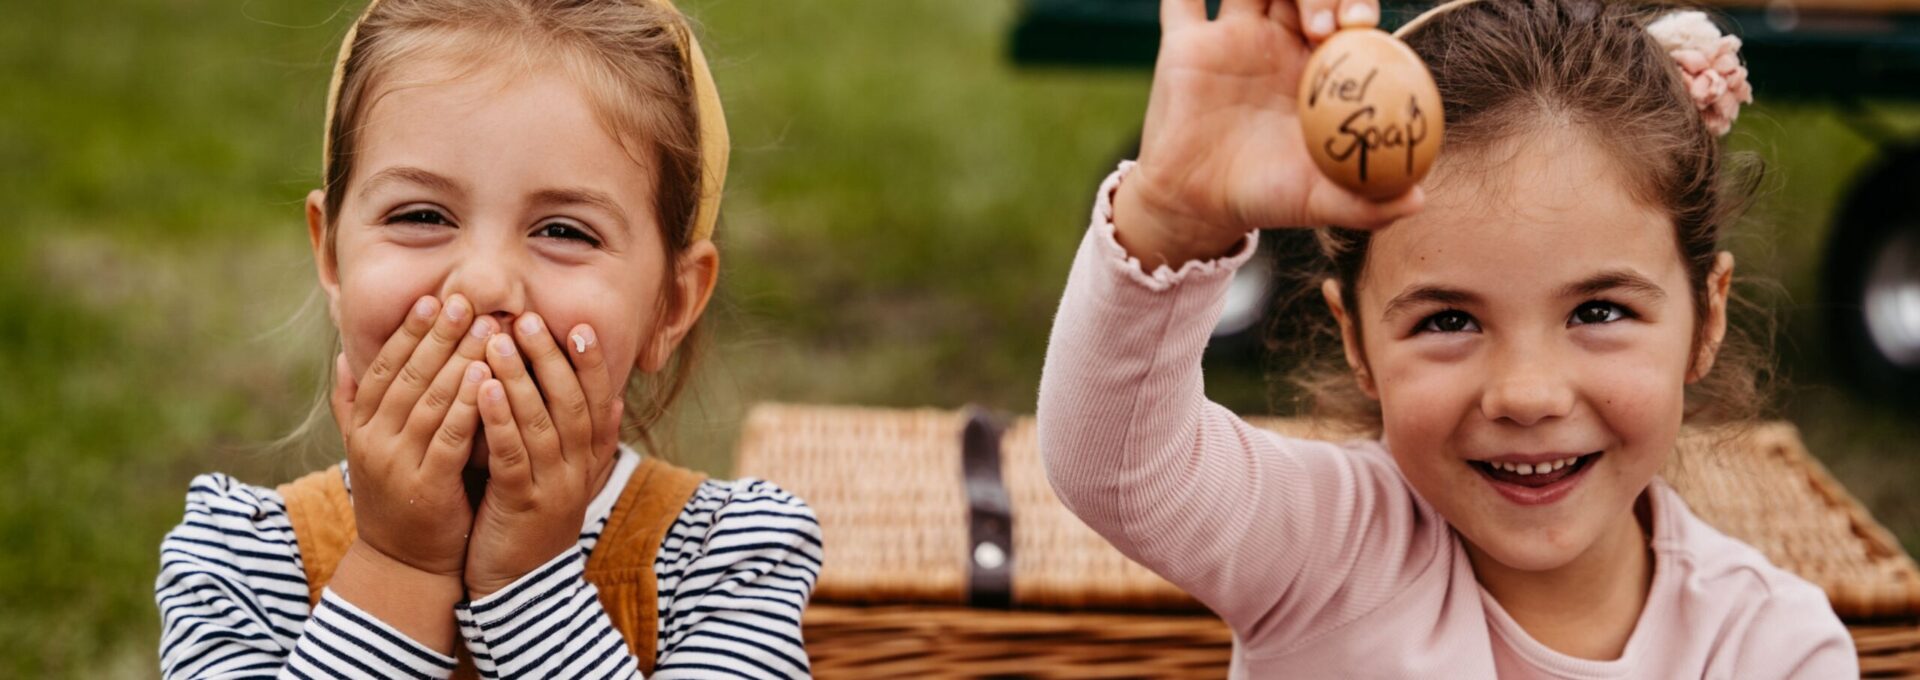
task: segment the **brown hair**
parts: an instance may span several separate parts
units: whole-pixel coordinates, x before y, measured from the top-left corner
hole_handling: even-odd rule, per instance
[[[382,95],[413,83],[380,83],[399,64],[434,55],[474,67],[506,58],[525,66],[555,62],[585,90],[602,122],[620,140],[629,158],[654,172],[653,200],[666,253],[663,282],[677,278],[678,257],[691,243],[702,190],[700,119],[686,53],[690,30],[681,14],[661,0],[378,0],[361,20],[341,72],[336,115],[329,128],[325,184],[326,246],[331,258],[338,215],[354,170],[355,141],[366,113]],[[700,325],[697,321],[659,379],[648,379],[636,370],[628,380],[624,431],[639,438],[650,450],[660,450],[650,432],[690,381],[699,345]],[[675,286],[667,285],[662,310],[681,304]]]
[[[1442,11],[1402,37],[1429,66],[1440,91],[1447,125],[1441,158],[1456,168],[1500,162],[1488,152],[1501,142],[1555,123],[1580,128],[1624,170],[1630,196],[1665,211],[1672,220],[1678,251],[1691,281],[1695,314],[1695,351],[1705,342],[1709,276],[1725,229],[1737,221],[1757,194],[1764,171],[1754,154],[1726,154],[1691,102],[1676,64],[1644,28],[1672,8],[1596,0],[1479,0]],[[1721,423],[1754,417],[1766,400],[1771,371],[1772,318],[1744,295],[1730,295],[1728,328],[1711,371],[1686,389],[1686,419],[1695,423]],[[1290,379],[1314,414],[1377,432],[1382,422],[1378,404],[1361,392],[1340,348],[1340,331],[1328,313],[1299,343],[1306,357]],[[1356,288],[1366,264],[1371,232],[1322,227],[1315,232],[1321,258],[1292,301],[1318,297],[1321,280],[1337,280],[1346,314],[1360,333]]]

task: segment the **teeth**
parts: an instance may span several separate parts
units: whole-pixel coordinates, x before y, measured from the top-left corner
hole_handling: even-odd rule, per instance
[[[1511,473],[1525,475],[1544,474],[1564,468],[1576,462],[1580,457],[1576,456],[1563,459],[1535,464],[1519,463],[1489,462],[1489,466]]]

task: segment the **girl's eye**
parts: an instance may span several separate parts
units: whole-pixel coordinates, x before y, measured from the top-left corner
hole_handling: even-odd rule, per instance
[[[533,235],[537,237],[575,240],[596,247],[600,245],[600,241],[581,229],[563,222],[548,222],[537,229]]]
[[[1575,309],[1569,320],[1569,325],[1604,324],[1632,318],[1632,314],[1622,306],[1611,302],[1596,300],[1583,303]]]
[[[1458,310],[1445,310],[1425,318],[1415,329],[1415,333],[1429,332],[1452,333],[1478,331],[1477,324],[1471,315]]]
[[[450,223],[440,211],[427,208],[416,208],[395,214],[386,220],[386,224],[415,224],[438,225],[450,225]]]

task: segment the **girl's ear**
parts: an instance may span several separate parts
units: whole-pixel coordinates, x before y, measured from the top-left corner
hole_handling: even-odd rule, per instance
[[[326,239],[325,191],[317,188],[307,195],[305,212],[309,230],[310,243],[320,283],[328,299],[328,314],[336,328],[339,324],[338,301],[339,284],[336,258]]]
[[[678,256],[677,277],[668,283],[673,287],[670,299],[675,303],[665,306],[663,315],[655,325],[656,332],[636,359],[636,367],[645,373],[656,373],[663,369],[672,355],[702,315],[715,289],[718,270],[718,251],[710,240],[702,240],[692,244]]]
[[[1326,302],[1340,329],[1345,359],[1355,375],[1359,388],[1370,398],[1378,400],[1377,386],[1366,364],[1358,333],[1353,321],[1347,315],[1338,281],[1332,277],[1322,281],[1321,291]]]
[[[1707,278],[1708,308],[1700,338],[1696,344],[1695,353],[1686,379],[1686,383],[1694,383],[1708,375],[1724,339],[1728,324],[1727,307],[1730,294],[1731,279],[1735,263],[1734,256],[1729,252],[1722,251],[1716,256],[1713,268]]]

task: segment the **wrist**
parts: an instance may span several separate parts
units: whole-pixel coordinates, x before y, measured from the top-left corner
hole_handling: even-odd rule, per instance
[[[1130,255],[1139,260],[1143,271],[1150,272],[1162,265],[1175,269],[1189,261],[1219,258],[1227,254],[1244,238],[1244,234],[1228,233],[1191,216],[1187,212],[1171,208],[1174,203],[1164,199],[1165,192],[1155,185],[1146,167],[1137,165],[1121,180],[1112,199],[1112,221],[1115,227],[1115,238]]]
[[[504,573],[489,575],[481,574],[471,571],[464,583],[465,593],[468,600],[477,602],[508,588],[526,578],[528,574],[536,572],[547,572],[556,562],[564,557],[569,557],[578,547],[577,542],[563,546],[556,550],[536,550],[545,556],[530,560],[530,567],[517,573]]]
[[[385,554],[356,538],[344,553],[328,586],[336,595],[423,645],[442,654],[452,655],[459,636],[452,611],[464,595],[460,576],[456,574],[440,574],[420,569]]]

